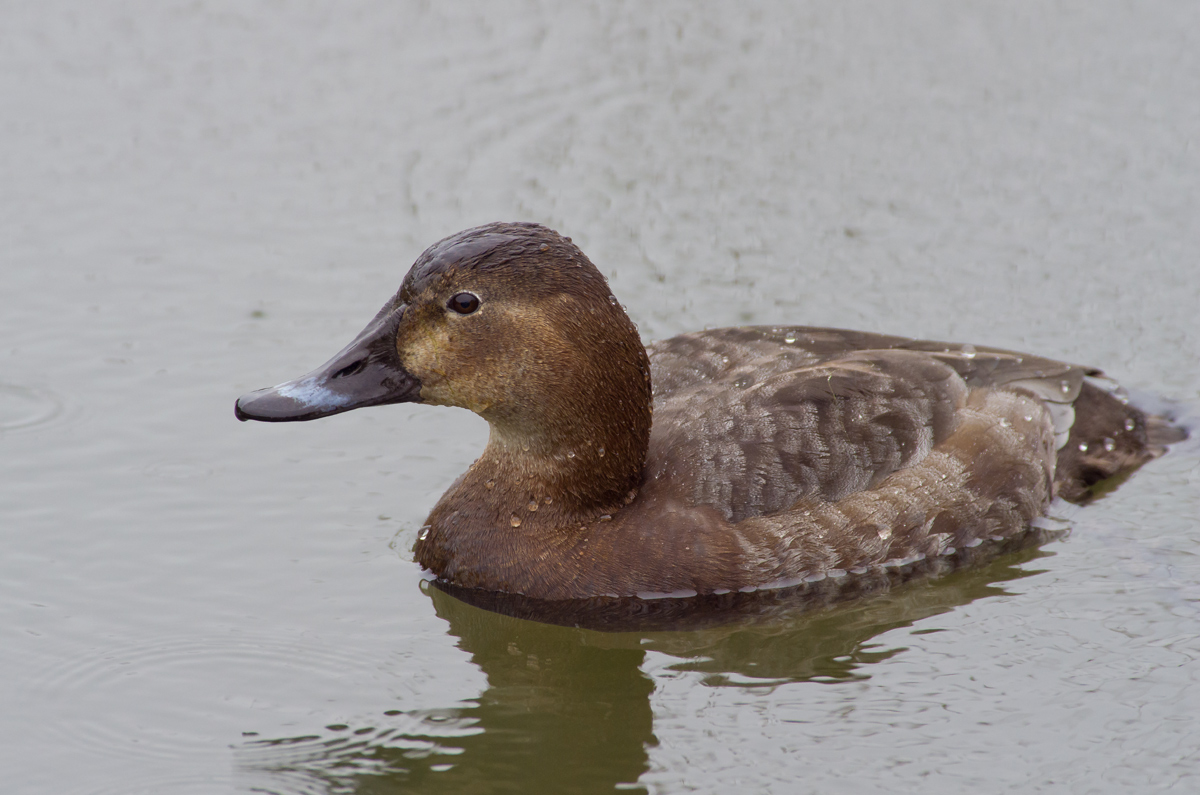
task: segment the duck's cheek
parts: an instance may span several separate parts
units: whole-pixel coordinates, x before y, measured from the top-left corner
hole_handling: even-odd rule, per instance
[[[477,402],[468,394],[464,394],[464,390],[456,388],[454,384],[441,380],[427,385],[423,383],[420,394],[421,402],[428,405],[455,407],[464,408],[478,412]]]
[[[445,381],[448,375],[454,371],[454,353],[449,344],[448,334],[443,330],[434,328],[407,334],[397,340],[397,352],[406,369],[415,375],[419,372],[423,383],[434,385]]]
[[[467,369],[451,367],[421,367],[421,401],[426,404],[464,408],[482,416],[498,404],[504,404],[508,401],[507,389],[502,380],[499,384],[487,369]]]
[[[477,414],[482,414],[492,407],[493,402],[485,396],[480,395],[468,388],[446,381],[439,383],[422,386],[421,395],[422,402],[430,405],[449,406],[467,409]]]
[[[422,402],[430,405],[449,406],[465,408],[476,413],[481,413],[491,407],[494,401],[481,391],[481,379],[464,376],[450,361],[419,361],[409,366],[411,372],[420,380],[421,386],[420,397]]]
[[[420,368],[428,380],[422,380],[422,387],[420,392],[421,402],[429,405],[452,406],[460,405],[458,401],[458,392],[445,374],[439,370],[427,368]]]

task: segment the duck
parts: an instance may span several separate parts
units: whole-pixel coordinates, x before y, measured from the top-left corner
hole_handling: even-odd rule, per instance
[[[322,366],[299,378],[237,398],[236,418],[268,422],[307,421],[365,407],[407,402],[469,409],[490,423],[485,451],[440,497],[417,534],[414,558],[434,581],[456,589],[549,600],[739,593],[867,576],[1022,536],[1044,517],[1054,499],[1084,504],[1103,486],[1158,456],[1186,433],[1163,417],[1141,411],[1095,368],[980,345],[934,342],[868,332],[798,326],[746,326],[689,332],[647,345],[599,270],[570,238],[536,223],[494,223],[461,231],[432,245],[417,258],[396,293],[353,341]]]

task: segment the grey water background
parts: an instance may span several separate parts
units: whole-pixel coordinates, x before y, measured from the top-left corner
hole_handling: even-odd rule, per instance
[[[688,632],[609,634],[535,624],[475,610],[425,587],[409,550],[434,500],[483,448],[487,426],[464,411],[395,405],[292,426],[237,424],[231,410],[236,395],[293,377],[323,362],[368,321],[425,246],[454,231],[493,220],[538,220],[574,237],[609,279],[647,340],[727,324],[806,323],[990,344],[1099,365],[1147,400],[1168,399],[1194,420],[1200,394],[1200,3],[1000,2],[444,3],[340,2],[6,3],[0,37],[0,771],[5,793],[791,792],[1197,792],[1200,784],[1200,445],[1188,441],[1085,510],[1056,509],[1070,537],[986,567],[841,608]]]

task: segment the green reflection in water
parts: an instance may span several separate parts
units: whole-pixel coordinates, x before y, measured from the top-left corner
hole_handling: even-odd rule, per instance
[[[706,627],[689,631],[607,632],[541,623],[480,609],[434,588],[426,589],[438,616],[447,621],[460,646],[487,675],[487,689],[470,705],[423,712],[387,712],[393,728],[331,726],[325,735],[250,742],[240,753],[240,767],[256,780],[256,792],[383,794],[388,793],[590,793],[616,790],[646,792],[636,781],[648,768],[648,749],[656,744],[650,698],[655,682],[641,670],[647,649],[679,658],[672,670],[698,673],[700,686],[758,687],[803,682],[834,683],[869,677],[869,667],[904,651],[870,642],[879,635],[985,597],[1005,594],[1002,583],[1038,573],[1018,566],[1048,553],[1029,548],[1006,555],[986,566],[962,570],[929,582],[915,582],[869,598],[815,610],[772,603],[756,615],[741,611],[729,624],[708,620]],[[395,718],[410,721],[397,729]]]

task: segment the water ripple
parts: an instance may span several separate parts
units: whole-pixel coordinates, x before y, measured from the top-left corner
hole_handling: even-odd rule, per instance
[[[54,703],[56,718],[42,726],[57,742],[103,755],[148,760],[194,757],[228,745],[231,732],[259,727],[247,724],[269,716],[300,717],[310,708],[295,704],[295,683],[303,682],[305,704],[336,697],[351,682],[381,675],[372,661],[359,659],[354,654],[301,637],[186,636],[143,641],[75,656],[47,669],[42,676],[30,683],[30,693],[43,703]],[[230,708],[244,716],[230,720]]]
[[[215,792],[238,791],[237,787],[244,783],[237,776],[215,773],[198,773],[191,774],[136,776],[131,780],[94,790],[89,790],[87,795],[161,795],[166,792],[175,795],[209,795]],[[298,790],[295,795],[317,795],[313,790]],[[253,789],[254,793],[265,790]]]
[[[64,410],[62,401],[58,396],[46,389],[28,387],[0,382],[0,433],[33,428],[47,425],[61,416]]]
[[[323,734],[254,741],[236,750],[236,767],[246,776],[270,782],[272,792],[303,793],[352,791],[355,778],[413,772],[416,768],[439,773],[454,766],[454,759],[464,751],[455,741],[484,732],[478,718],[467,711],[443,710],[389,711],[380,716],[376,726],[354,728],[346,725],[330,725]]]

